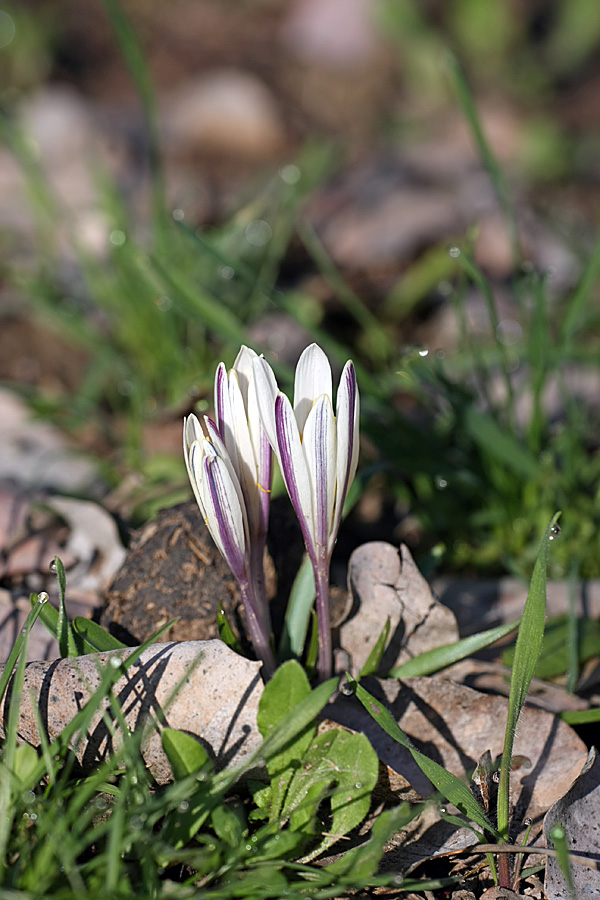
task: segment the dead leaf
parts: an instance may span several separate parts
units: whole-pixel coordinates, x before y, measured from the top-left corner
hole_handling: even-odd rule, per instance
[[[407,547],[403,545],[400,550],[385,542],[372,542],[360,546],[350,557],[348,580],[351,607],[349,616],[340,628],[340,645],[352,656],[352,673],[357,674],[365,663],[388,618],[391,624],[389,643],[382,660],[381,669],[386,670],[429,649],[457,640],[458,632],[453,614],[435,600],[427,583],[417,568]]]
[[[139,730],[164,717],[164,724],[192,735],[202,744],[218,767],[242,763],[260,744],[261,740],[256,723],[256,714],[262,691],[260,663],[248,660],[236,654],[219,640],[155,644],[148,648],[117,682],[113,689],[130,729]],[[35,717],[40,715],[48,738],[52,741],[58,736],[86,702],[100,683],[99,667],[110,665],[109,660],[127,658],[135,648],[47,662],[32,662],[26,668],[19,720],[19,739],[37,747],[41,743]],[[119,744],[119,738],[112,739],[103,717],[109,704],[104,703],[91,720],[85,739],[79,745],[75,739],[71,747],[84,771],[93,768]],[[158,782],[163,783],[173,778],[156,729],[151,727],[142,747],[144,760]],[[0,733],[3,737],[4,710],[0,715]],[[6,700],[10,699],[10,685]]]
[[[586,856],[596,861],[597,866],[600,861],[600,763],[596,749],[592,747],[582,770],[570,787],[554,804],[548,811],[544,820],[544,832],[548,846],[552,848],[551,829],[559,823],[564,829],[569,850],[581,856]],[[600,898],[600,870],[573,863],[571,868],[576,895],[581,898]],[[549,900],[570,900],[571,896],[563,874],[557,860],[553,858],[547,858],[545,889]]]

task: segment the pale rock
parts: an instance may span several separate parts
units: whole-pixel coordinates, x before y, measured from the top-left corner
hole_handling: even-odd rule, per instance
[[[282,148],[285,136],[282,121],[273,96],[267,86],[252,74],[237,69],[221,69],[212,71],[184,85],[171,95],[164,107],[163,116],[167,146],[178,155],[201,153],[223,153],[229,156],[240,156],[251,160],[267,158],[278,152]]]
[[[131,730],[147,729],[141,747],[143,759],[157,782],[164,783],[172,778],[171,768],[162,748],[158,724],[187,732],[198,740],[218,767],[243,764],[262,742],[256,723],[258,704],[262,695],[261,664],[238,656],[220,640],[202,642],[160,643],[149,646],[117,681],[112,691]],[[58,737],[100,685],[102,669],[128,657],[136,648],[120,650],[46,662],[32,662],[26,667],[18,728],[19,738],[37,747],[41,744],[37,723],[39,716],[50,742]],[[94,714],[82,741],[72,740],[71,747],[83,769],[89,771],[120,746],[121,739],[117,725],[113,736],[103,717],[110,705],[105,700]],[[0,737],[6,716],[3,709],[0,718]]]

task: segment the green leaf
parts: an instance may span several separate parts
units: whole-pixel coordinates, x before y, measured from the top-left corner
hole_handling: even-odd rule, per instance
[[[393,834],[397,834],[414,818],[422,812],[417,806],[412,807],[406,802],[399,806],[385,811],[376,818],[368,841],[348,851],[328,866],[326,871],[339,877],[349,874],[358,881],[369,878],[376,873],[387,842]]]
[[[77,616],[72,621],[72,627],[76,643],[80,649],[80,653],[85,654],[96,652],[100,652],[126,648],[126,645],[113,636],[101,626],[85,617]]]
[[[569,663],[569,642],[570,620],[569,615],[563,615],[547,620],[542,647],[535,669],[535,678],[550,679],[566,673]],[[578,662],[583,662],[598,655],[600,644],[600,621],[584,618],[578,621],[578,630],[580,637],[578,642],[577,653]],[[510,647],[503,653],[502,659],[505,666],[512,667],[516,647]]]
[[[510,777],[512,754],[517,723],[531,683],[541,648],[545,629],[547,564],[550,543],[560,513],[556,513],[546,528],[535,564],[518,634],[512,668],[507,720],[498,791],[498,830],[503,840],[508,841],[509,821],[509,811]]]
[[[396,678],[404,678],[428,675],[439,671],[491,645],[509,634],[518,627],[520,621],[514,621],[462,639],[456,642],[431,649],[401,664],[390,671],[387,677]]]
[[[211,824],[218,838],[231,848],[238,849],[247,830],[247,826],[241,805],[227,805],[223,802],[213,808],[211,815]]]
[[[304,649],[311,611],[313,607],[316,593],[313,567],[309,557],[305,555],[296,575],[290,592],[279,649],[279,657],[284,660],[290,658],[301,658]]]
[[[418,750],[400,728],[389,711],[367,692],[363,687],[348,676],[348,682],[367,711],[378,723],[386,733],[408,750],[419,767],[440,793],[464,815],[482,828],[497,836],[496,831],[471,792],[467,784]]]
[[[389,615],[385,624],[358,676],[359,680],[369,675],[376,675],[378,671],[385,649],[389,636],[391,624]]]
[[[330,799],[332,821],[324,838],[302,861],[307,862],[318,856],[340,838],[362,822],[369,810],[371,793],[377,782],[379,767],[378,757],[365,735],[352,733],[339,729],[332,729],[317,736],[304,756],[290,783],[282,814],[290,817],[291,830],[304,827],[316,811],[306,805],[307,793],[317,805],[320,798],[328,792]]]
[[[189,775],[196,774],[201,770],[212,766],[210,758],[200,743],[192,736],[184,732],[170,728],[163,728],[161,735],[162,746],[172,768],[175,780],[179,780]]]
[[[230,625],[221,602],[220,601],[217,616],[217,625],[220,639],[235,652],[242,656],[244,655],[241,645]]]
[[[18,745],[15,749],[13,764],[13,773],[19,781],[21,791],[29,790],[35,786],[39,780],[37,774],[39,759],[38,754],[34,747],[26,743]]]
[[[274,730],[288,719],[290,712],[296,708],[301,701],[309,697],[311,693],[309,682],[300,664],[293,660],[285,663],[276,671],[272,679],[267,683],[260,701],[257,717],[257,724],[263,738],[267,739]],[[272,804],[271,817],[273,821],[279,818],[287,788],[294,772],[294,766],[304,754],[310,745],[316,729],[310,720],[287,744],[266,759],[267,768],[272,780]]]

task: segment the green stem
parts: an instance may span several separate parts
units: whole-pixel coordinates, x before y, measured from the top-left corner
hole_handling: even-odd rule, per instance
[[[318,625],[318,656],[317,669],[319,682],[324,682],[332,676],[332,649],[329,604],[329,558],[314,564],[316,595],[316,606]]]

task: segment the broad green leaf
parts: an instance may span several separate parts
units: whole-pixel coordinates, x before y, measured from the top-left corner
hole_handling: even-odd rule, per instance
[[[419,815],[421,810],[418,806],[412,807],[406,802],[399,806],[385,811],[376,818],[368,841],[348,851],[328,866],[327,871],[338,876],[350,874],[358,880],[367,879],[376,873],[387,841],[395,834],[402,830],[412,819]]]
[[[377,674],[385,649],[388,639],[391,625],[389,615],[385,624],[359,674],[359,680],[364,677]]]
[[[211,817],[211,824],[218,838],[231,848],[238,850],[247,829],[247,825],[241,804],[231,805],[221,802],[212,810]]]
[[[461,813],[474,822],[481,828],[497,836],[496,831],[471,792],[467,784],[417,749],[397,724],[390,712],[366,691],[363,687],[348,676],[348,682],[367,711],[392,738],[409,750],[415,761],[429,780],[446,799],[459,809]]]
[[[428,675],[439,671],[491,645],[509,634],[518,627],[519,621],[514,621],[462,639],[456,642],[431,649],[397,666],[388,673],[388,677],[395,678],[404,678]]]
[[[13,764],[13,770],[14,774],[19,781],[21,790],[29,790],[35,786],[39,780],[37,776],[37,772],[39,760],[38,754],[34,747],[26,743],[18,745],[15,749]]]
[[[512,754],[517,724],[522,709],[534,674],[544,635],[546,607],[547,562],[550,544],[560,513],[556,513],[546,528],[535,564],[518,634],[512,668],[507,721],[498,792],[498,830],[503,840],[508,841],[509,821],[509,811],[510,777]]]
[[[172,768],[175,780],[179,780],[189,775],[196,774],[202,769],[211,765],[210,758],[200,743],[190,735],[184,732],[169,728],[164,728],[161,733],[161,740],[162,746]]]
[[[81,655],[96,652],[108,651],[126,648],[126,645],[120,641],[108,632],[101,626],[85,617],[77,616],[72,620],[72,628],[79,651]]]
[[[278,726],[286,721],[299,702],[307,698],[311,693],[309,682],[301,666],[296,661],[290,660],[280,667],[267,684],[260,700],[257,718],[258,727],[265,741]],[[274,821],[279,818],[286,791],[294,771],[294,766],[304,754],[310,745],[315,732],[315,726],[309,721],[288,743],[266,758],[267,769],[272,780],[272,804],[271,817]]]
[[[332,817],[329,833],[304,859],[305,863],[318,856],[339,839],[363,821],[369,810],[371,793],[377,782],[379,766],[378,758],[367,738],[361,734],[355,734],[339,729],[332,729],[317,736],[304,756],[290,784],[282,814],[290,817],[291,830],[304,827],[317,809],[310,809],[310,800],[318,804],[320,797],[327,793],[330,798]]]
[[[279,655],[281,659],[298,658],[302,656],[307,635],[311,611],[313,607],[316,593],[313,567],[309,557],[305,555],[296,575],[290,592],[279,649]]]

